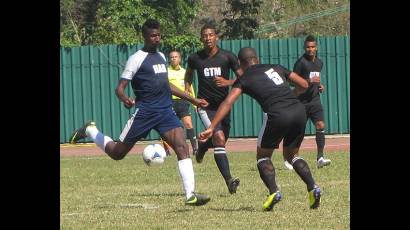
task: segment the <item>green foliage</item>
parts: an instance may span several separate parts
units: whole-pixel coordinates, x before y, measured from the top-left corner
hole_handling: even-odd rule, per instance
[[[182,57],[184,57],[198,50],[203,48],[203,45],[198,36],[190,35],[179,35],[171,37],[163,41],[162,50],[167,53],[172,50],[176,50],[180,51]]]
[[[254,31],[258,28],[259,24],[257,18],[258,12],[261,5],[263,1],[259,0],[228,0],[228,2],[230,9],[223,12],[224,17],[222,20],[223,25],[222,27],[224,31],[220,38],[233,39],[250,39],[254,38]]]
[[[199,2],[190,0],[109,0],[100,1],[84,0],[60,0],[60,45],[65,46],[115,44],[124,44],[128,45],[142,43],[141,28],[142,24],[149,18],[157,19],[161,24],[161,33],[164,40],[182,34],[190,36],[189,26],[191,21],[196,15],[201,6]]]
[[[262,5],[259,16],[260,20],[260,28],[264,33],[256,33],[258,38],[262,39],[271,38],[301,37],[311,34],[318,36],[331,36],[346,35],[350,33],[350,11],[344,11],[330,15],[326,15],[295,23],[288,23],[294,21],[295,21],[308,15],[317,14],[329,10],[348,5],[351,1],[347,0],[300,0],[296,1],[292,0],[274,0],[270,1],[265,1]],[[282,28],[275,26],[277,25],[289,25]],[[271,28],[268,31],[264,28]]]

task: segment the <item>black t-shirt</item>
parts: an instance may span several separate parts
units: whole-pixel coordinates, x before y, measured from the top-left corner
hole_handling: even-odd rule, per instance
[[[299,58],[295,64],[294,67],[293,71],[302,77],[307,80],[311,77],[315,76],[319,76],[323,66],[323,62],[317,57],[315,58],[315,62],[312,61],[307,58],[305,54]],[[320,84],[318,83],[312,83],[309,87],[305,92],[298,96],[298,99],[303,103],[307,103],[313,100],[314,99],[319,99],[319,88]]]
[[[198,82],[198,92],[197,97],[202,98],[208,101],[209,105],[206,109],[212,110],[216,110],[219,106],[221,102],[225,99],[229,91],[229,87],[218,87],[214,81],[214,76],[222,76],[226,79],[229,79],[229,69],[235,71],[239,68],[239,64],[236,56],[232,52],[224,50],[219,48],[217,53],[213,56],[209,57],[204,50],[202,50],[190,55],[188,59],[188,67],[194,70],[195,69],[197,70]]]
[[[256,100],[261,106],[264,112],[269,113],[281,108],[288,107],[299,102],[287,83],[287,80],[291,71],[280,65],[264,64],[257,64],[248,68],[241,77],[236,80],[232,88],[241,88],[243,93],[247,94]]]

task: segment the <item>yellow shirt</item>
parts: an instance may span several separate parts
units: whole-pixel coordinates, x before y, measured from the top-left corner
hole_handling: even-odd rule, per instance
[[[178,66],[175,70],[172,66],[169,66],[168,69],[168,78],[169,82],[173,84],[178,88],[183,91],[185,91],[185,87],[184,80],[186,70],[180,66]],[[193,94],[192,96],[195,97],[195,94],[192,85],[191,86],[191,90]],[[172,95],[172,99],[180,99],[179,97]],[[179,67],[179,70],[178,68]]]

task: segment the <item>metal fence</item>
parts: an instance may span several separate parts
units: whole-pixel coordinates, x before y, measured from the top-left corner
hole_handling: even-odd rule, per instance
[[[60,53],[60,143],[66,143],[72,131],[88,120],[95,120],[99,129],[105,134],[117,140],[125,124],[133,110],[125,109],[115,95],[114,91],[128,57],[143,46],[141,45],[129,46],[108,45],[104,46],[87,46],[71,48],[61,48]],[[322,59],[324,66],[322,71],[321,80],[325,86],[325,91],[321,96],[324,111],[327,134],[350,133],[350,36],[336,36],[334,37],[318,37],[318,56]],[[280,64],[292,70],[295,62],[304,52],[303,47],[304,38],[290,38],[286,39],[246,40],[225,40],[219,42],[219,46],[236,54],[241,47],[248,46],[255,48],[259,55],[261,63],[271,63]],[[231,137],[257,137],[262,123],[262,111],[257,103],[248,96],[244,95],[235,103],[231,113]],[[203,129],[202,125],[193,109],[191,108],[194,127],[197,133]],[[314,134],[314,127],[310,121],[306,129],[306,135]],[[159,134],[153,131],[148,135],[147,139],[159,139]],[[133,95],[130,85],[127,89],[128,95]],[[197,82],[194,76],[194,88],[197,89]],[[182,64],[186,63],[186,56]],[[235,76],[231,72],[231,77]]]

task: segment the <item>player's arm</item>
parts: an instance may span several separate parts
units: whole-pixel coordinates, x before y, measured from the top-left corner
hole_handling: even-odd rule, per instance
[[[186,92],[192,95],[193,95],[192,89],[193,75],[193,71],[195,71],[188,66],[186,70],[184,79],[185,91]]]
[[[290,72],[288,79],[292,82],[295,87],[293,91],[296,96],[297,96],[306,91],[310,84],[320,82],[320,77],[314,77],[307,80],[306,80],[294,72]]]
[[[242,92],[242,88],[238,88],[234,87],[227,96],[225,100],[221,103],[209,127],[204,131],[200,133],[199,138],[202,141],[204,141],[213,135],[214,128],[216,127],[229,112],[230,111],[232,106],[237,99],[241,94]]]
[[[208,102],[206,100],[202,99],[198,99],[191,96],[190,94],[179,89],[174,85],[171,83],[169,83],[171,90],[172,94],[182,99],[184,99],[199,107],[204,107],[208,106]]]
[[[235,73],[236,77],[235,79],[230,79],[228,80],[221,76],[215,77],[214,81],[215,81],[217,86],[220,87],[225,87],[233,85],[237,78],[241,76],[243,74],[243,70],[239,67],[239,63],[237,58],[234,54],[230,53],[226,55],[227,56],[231,70]]]
[[[128,84],[128,80],[126,79],[120,79],[120,80],[117,86],[115,91],[116,95],[119,99],[124,105],[125,107],[129,109],[130,108],[135,104],[135,101],[131,98],[130,98],[125,94],[125,90]]]

